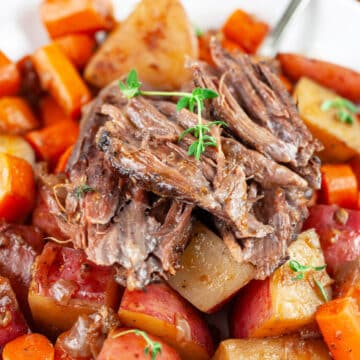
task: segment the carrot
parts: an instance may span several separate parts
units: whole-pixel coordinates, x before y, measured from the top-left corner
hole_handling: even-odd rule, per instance
[[[53,38],[74,33],[89,33],[91,34],[99,30],[111,30],[115,24],[113,13],[113,9],[111,0],[44,0],[41,5],[40,12],[42,20],[50,36]]]
[[[356,102],[360,102],[360,73],[338,65],[323,61],[307,58],[301,55],[286,53],[278,54],[277,58],[280,62],[283,71],[291,80],[296,81],[302,77],[307,77],[327,87],[332,89],[342,96]]]
[[[79,69],[83,69],[93,54],[96,46],[96,42],[94,37],[89,35],[83,34],[71,34],[56,39],[55,41],[61,49],[74,65]]]
[[[238,44],[238,43],[231,40],[225,36],[224,36],[221,43],[223,48],[229,51],[230,53],[238,51],[242,53],[244,53],[245,52],[241,45]]]
[[[15,64],[8,59],[4,53],[0,51],[0,96],[4,96],[15,95],[17,94],[20,88],[20,75],[18,70]]]
[[[42,121],[44,126],[48,126],[62,122],[71,120],[71,119],[68,115],[67,116],[63,110],[54,99],[54,98],[48,95],[49,96],[46,96],[40,100],[40,113]]]
[[[289,79],[285,76],[281,74],[280,73],[279,78],[285,87],[288,91],[290,93],[292,93],[293,89],[293,85]]]
[[[32,58],[43,88],[49,91],[50,93],[66,113],[74,117],[78,116],[80,114],[81,106],[90,101],[91,95],[87,87],[74,66],[66,56],[56,44],[54,43],[43,47],[36,51]]]
[[[343,207],[350,208],[356,208],[358,199],[358,187],[355,175],[350,166],[346,164],[330,164],[321,166],[322,182],[322,187],[320,193],[320,197],[321,201],[327,204],[336,204]]]
[[[32,209],[34,205],[35,195],[35,184],[32,166],[25,160],[9,154],[0,153],[0,219],[4,219],[8,221],[15,221],[22,220]]]
[[[54,350],[53,346],[49,340],[43,335],[34,333],[35,334],[29,334],[23,335],[13,340],[5,345],[3,352],[3,360],[54,360]]]
[[[223,32],[226,37],[240,45],[247,53],[254,54],[267,34],[269,30],[269,26],[265,23],[256,19],[256,18],[243,11],[239,9],[233,12],[226,22],[223,28]]]
[[[320,306],[316,314],[316,319],[326,343],[332,355],[335,360],[356,359],[360,359],[360,314],[355,299],[347,297],[345,298],[337,299]]]
[[[67,163],[72,153],[74,146],[75,145],[71,145],[60,157],[55,169],[55,174],[61,173],[65,171]]]
[[[70,120],[72,121],[65,121],[30,132],[25,136],[26,140],[32,145],[39,159],[47,161],[51,167],[55,167],[60,157],[64,152],[67,149],[76,142],[79,132],[79,128],[77,122]]]
[[[19,97],[4,97],[0,99],[0,133],[5,133],[14,135],[23,134],[38,127],[39,123],[32,111],[30,107],[25,100]]]
[[[216,35],[216,33],[211,31],[199,36],[198,37],[199,55],[199,59],[208,63],[209,64],[214,65],[214,63],[211,55],[210,46],[210,41],[211,37]]]

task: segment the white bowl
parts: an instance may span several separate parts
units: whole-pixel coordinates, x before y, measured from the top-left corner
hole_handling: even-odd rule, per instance
[[[358,40],[360,33],[360,3],[354,0],[311,0],[310,4],[307,9],[303,12],[293,21],[282,42],[280,49],[284,51],[299,52],[311,56],[334,62],[360,71],[360,44]],[[30,53],[37,47],[48,42],[47,35],[40,21],[38,9],[41,0],[0,0],[0,49],[15,60],[26,54]],[[234,9],[239,8],[250,11],[273,26],[290,0],[182,0],[192,21],[201,28],[219,27]],[[139,0],[114,0],[117,17],[122,18],[127,15]],[[155,7],[157,0],[153,0]]]

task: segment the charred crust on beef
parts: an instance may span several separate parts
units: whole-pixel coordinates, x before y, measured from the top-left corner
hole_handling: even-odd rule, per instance
[[[217,91],[220,96],[206,103],[203,122],[221,119],[227,123],[228,128],[211,127],[211,133],[219,147],[208,147],[198,162],[186,152],[194,138],[190,133],[179,142],[179,135],[187,128],[197,124],[197,116],[186,109],[177,112],[175,103],[154,98],[137,97],[130,100],[124,98],[116,83],[104,89],[99,96],[88,108],[82,122],[80,136],[68,165],[69,179],[62,183],[68,194],[83,181],[99,191],[95,193],[86,193],[80,200],[65,194],[61,200],[61,209],[46,187],[50,211],[56,219],[59,227],[73,242],[75,247],[83,248],[91,260],[101,265],[115,265],[117,272],[116,278],[119,283],[132,289],[139,288],[175,272],[192,230],[193,217],[201,212],[224,239],[235,259],[252,263],[257,268],[256,279],[263,279],[286,260],[288,244],[297,236],[307,215],[307,204],[313,192],[320,184],[320,163],[314,153],[322,147],[304,125],[291,98],[271,68],[265,63],[254,62],[249,56],[232,56],[213,41],[211,51],[215,67],[197,61],[190,65],[193,73],[193,87],[206,87]]]

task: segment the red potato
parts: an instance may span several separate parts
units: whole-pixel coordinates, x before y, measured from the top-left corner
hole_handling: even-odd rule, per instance
[[[291,336],[285,336],[277,338],[253,339],[231,339],[223,341],[216,352],[213,360],[278,360],[282,359],[301,360],[331,360],[328,350],[322,340],[316,339],[303,339],[296,335]]]
[[[9,280],[3,277],[0,277],[0,355],[4,345],[17,337],[27,333],[29,330],[23,316],[20,311],[15,295],[10,284]]]
[[[164,340],[176,349],[184,359],[190,359],[197,360],[208,359],[213,353],[213,344],[209,330],[197,311],[184,299],[167,285],[162,283],[148,285],[144,291],[137,290],[131,291],[125,290],[118,313],[120,318],[121,323],[128,327],[135,327],[157,336]]]
[[[331,298],[331,280],[325,270],[318,271],[312,270],[306,272],[302,279],[294,279],[298,274],[291,269],[288,260],[268,278],[262,281],[253,281],[241,291],[234,305],[231,326],[232,335],[236,338],[257,338],[281,335],[298,331],[305,327],[314,324],[316,310],[318,306],[324,303],[324,298],[314,280],[319,282],[324,288],[328,298]],[[325,264],[321,250],[319,240],[314,231],[308,231],[299,235],[298,240],[292,243],[288,250],[291,260],[296,260],[302,265],[317,267]]]
[[[316,205],[310,208],[310,213],[308,218],[304,224],[304,229],[314,228],[319,236],[327,267],[328,272],[332,274],[336,267],[348,261],[354,260],[358,256],[360,256],[360,211],[356,210],[346,210],[334,205]]]
[[[253,265],[245,262],[240,263],[235,260],[230,251],[221,238],[200,223],[196,224],[192,233],[192,237],[182,256],[181,261],[182,267],[177,271],[175,275],[169,278],[169,284],[181,295],[201,311],[210,313],[215,311],[230,299],[255,276],[255,269]]]
[[[55,335],[67,330],[71,327],[79,315],[94,313],[103,305],[112,308],[117,308],[120,295],[120,290],[113,278],[114,273],[112,267],[99,266],[87,260],[84,251],[65,247],[52,243],[47,243],[41,255],[37,259],[33,267],[32,281],[29,292],[29,303],[34,320],[37,326],[48,334]]]
[[[31,269],[37,255],[41,252],[44,242],[42,234],[39,230],[31,226],[11,224],[0,222],[0,274],[8,278],[16,294],[18,300],[22,308],[26,315],[30,315],[30,311],[27,300],[28,291],[31,279]]]
[[[144,338],[133,333],[121,336],[117,336],[125,331],[130,329],[122,328],[110,333],[108,337],[105,341],[97,360],[116,360],[120,359],[119,355],[121,354],[121,360],[147,360],[151,359],[151,351],[149,355],[145,354],[145,348],[147,344]],[[148,334],[149,338],[153,341],[161,344],[161,353],[157,353],[156,360],[181,360],[180,355],[172,348],[159,338]]]

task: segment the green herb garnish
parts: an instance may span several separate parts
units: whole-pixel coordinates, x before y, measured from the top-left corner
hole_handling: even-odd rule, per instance
[[[346,99],[339,97],[336,98],[331,100],[327,100],[322,103],[321,108],[322,111],[327,111],[333,108],[337,110],[337,116],[340,121],[344,123],[353,124],[355,120],[354,116],[358,114],[358,108],[350,101]]]
[[[146,91],[141,90],[141,83],[139,82],[136,70],[131,70],[125,82],[120,82],[119,86],[123,94],[129,99],[139,95],[148,96],[174,96],[180,98],[177,104],[176,110],[179,111],[187,107],[190,111],[198,113],[198,124],[185,130],[179,137],[179,142],[188,134],[192,133],[197,140],[191,144],[188,150],[188,156],[194,156],[196,160],[200,160],[201,155],[203,154],[208,146],[217,147],[216,139],[212,136],[207,134],[210,132],[210,127],[218,125],[227,126],[227,124],[221,121],[213,121],[206,124],[202,124],[202,112],[204,108],[204,101],[208,99],[213,99],[219,96],[216,92],[210,89],[202,88],[195,88],[191,93],[183,92]]]
[[[320,291],[321,294],[325,302],[328,302],[328,297],[323,285],[314,277],[313,278],[314,282]]]
[[[309,271],[312,270],[317,271],[321,271],[325,269],[327,265],[315,266],[304,265],[300,264],[297,260],[290,260],[289,265],[290,269],[295,272],[299,274],[292,279],[295,280],[300,280],[304,278],[304,274]],[[319,289],[326,303],[328,300],[328,298],[325,290],[322,284],[314,277],[313,278],[314,282]]]
[[[196,36],[199,37],[203,36],[204,34],[203,30],[198,26],[196,25],[194,25],[194,28]]]
[[[86,184],[81,184],[74,189],[74,193],[77,198],[80,199],[84,196],[84,194],[92,192],[95,192],[95,189],[90,186]]]
[[[159,342],[153,341],[150,338],[146,332],[136,329],[132,329],[134,330],[127,330],[119,333],[113,336],[113,338],[117,338],[129,334],[135,334],[135,335],[143,337],[147,344],[145,348],[144,347],[144,352],[147,356],[151,354],[151,360],[156,360],[157,355],[162,352],[162,346]]]

